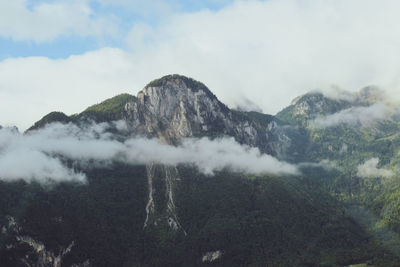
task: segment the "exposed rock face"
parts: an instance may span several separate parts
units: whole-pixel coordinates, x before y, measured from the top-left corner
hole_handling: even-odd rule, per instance
[[[207,87],[200,83],[189,78],[176,75],[162,77],[157,83],[151,83],[138,93],[137,100],[127,103],[125,107],[126,113],[126,120],[130,128],[132,133],[144,135],[150,137],[157,137],[166,142],[175,144],[182,138],[186,137],[207,136],[215,137],[225,135],[233,136],[238,142],[253,146],[257,146],[264,152],[272,154],[277,154],[272,143],[274,136],[278,133],[276,122],[272,121],[267,127],[262,127],[250,119],[240,115],[240,112],[233,112],[223,104],[211,93]]]
[[[19,243],[28,245],[35,253],[37,257],[37,261],[35,266],[52,267],[61,267],[62,258],[69,253],[74,245],[74,241],[66,248],[61,249],[58,255],[51,251],[48,251],[43,243],[39,242],[28,236],[17,236],[16,239]],[[24,263],[31,267],[28,260],[24,259]]]
[[[156,136],[164,140],[169,141],[198,134],[204,131],[210,131],[214,128],[224,126],[229,123],[227,120],[229,113],[228,109],[215,98],[205,87],[200,89],[195,90],[189,87],[183,78],[174,76],[166,78],[161,86],[154,86],[150,85],[146,87],[138,94],[136,102],[131,102],[126,105],[127,117],[128,122],[135,132],[149,136]]]
[[[311,117],[324,111],[327,104],[327,98],[326,98],[320,93],[311,93],[313,94],[308,94],[304,97],[293,100],[291,104],[292,105],[294,106],[293,110],[293,114],[296,116],[309,116]]]
[[[210,263],[215,261],[221,258],[223,254],[222,253],[220,250],[216,250],[218,251],[211,252],[207,252],[202,258],[202,262],[205,263]]]
[[[302,122],[308,120],[314,119],[318,116],[322,114],[329,114],[337,112],[344,108],[350,107],[350,102],[342,100],[328,98],[319,92],[311,92],[296,98],[292,101],[290,106],[286,108],[277,115],[279,117],[286,113],[290,113],[290,116],[298,121]]]
[[[146,217],[143,228],[158,226],[166,226],[173,231],[181,232],[186,236],[186,232],[180,224],[176,213],[176,209],[174,195],[176,183],[180,180],[178,171],[176,167],[149,164],[146,166],[148,185],[148,201],[146,207]]]
[[[66,247],[60,247],[58,252],[55,252],[48,249],[45,244],[29,236],[22,234],[23,230],[16,221],[14,217],[8,216],[8,224],[3,226],[1,229],[1,234],[6,235],[14,235],[14,240],[10,243],[6,245],[6,249],[10,251],[15,250],[23,251],[26,250],[25,256],[20,259],[22,265],[27,266],[52,267],[58,267],[62,266],[62,262],[64,257],[70,253],[75,244],[74,241]],[[76,264],[73,266],[80,267],[90,267],[89,259],[85,262],[80,264]]]

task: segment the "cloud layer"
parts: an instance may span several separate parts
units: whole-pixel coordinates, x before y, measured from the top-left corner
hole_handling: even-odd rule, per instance
[[[211,141],[207,138],[197,139],[186,139],[177,147],[164,144],[155,139],[133,138],[118,142],[107,130],[112,127],[119,127],[122,122],[112,123],[93,124],[80,128],[72,124],[63,125],[58,123],[49,125],[43,129],[30,132],[24,135],[6,128],[0,130],[0,178],[6,180],[24,179],[28,181],[35,180],[42,182],[49,180],[59,181],[64,180],[85,181],[85,175],[66,166],[59,158],[67,158],[76,162],[79,166],[84,167],[92,161],[106,165],[116,161],[131,164],[138,164],[157,163],[169,165],[176,165],[182,163],[192,164],[198,167],[200,171],[209,174],[227,167],[232,170],[253,173],[286,174],[296,174],[298,170],[294,166],[280,161],[268,155],[261,154],[258,149],[240,145],[231,138],[224,138]]]
[[[132,93],[139,90],[132,80],[139,66],[132,64],[132,58],[126,53],[119,49],[108,48],[76,56],[72,56],[67,59],[52,60],[44,57],[36,57],[9,59],[0,62],[0,125],[17,125],[22,131],[28,128],[36,121],[51,111],[62,111],[68,114],[80,112],[87,107],[123,92],[128,92]]]
[[[244,96],[268,113],[274,113],[290,103],[291,99],[311,89],[328,87],[332,84],[354,91],[366,85],[373,84],[389,89],[392,99],[399,98],[400,71],[400,54],[397,49],[400,38],[400,16],[396,13],[400,8],[400,2],[393,0],[382,1],[372,0],[338,0],[334,1],[271,0],[267,1],[237,1],[217,11],[204,10],[192,13],[176,13],[163,19],[162,23],[153,24],[140,21],[134,22],[123,44],[119,43],[118,48],[104,48],[61,60],[33,57],[8,59],[0,62],[0,98],[4,102],[0,106],[0,124],[15,124],[24,129],[51,110],[62,110],[68,113],[76,113],[93,103],[126,91],[134,94],[151,80],[173,72],[187,75],[206,83],[219,98],[230,106],[243,105]],[[82,19],[72,19],[73,25],[63,26],[61,32],[78,32],[90,29],[91,23],[84,14]],[[42,33],[34,32],[35,24],[24,22],[22,37],[43,39]],[[22,31],[9,26],[8,22],[3,27],[3,36],[9,36],[5,30],[10,29],[16,32]],[[50,18],[45,24],[52,26],[57,18]],[[98,14],[94,14],[94,19],[103,18]]]
[[[366,127],[374,125],[376,121],[386,119],[390,119],[391,109],[383,104],[378,103],[367,107],[354,107],[340,111],[336,113],[321,117],[316,118],[311,124],[312,126],[320,128],[335,126],[342,124],[354,125],[359,124]]]
[[[65,180],[81,181],[85,181],[85,175],[68,168],[57,158],[47,154],[42,150],[36,147],[41,145],[27,137],[25,137],[19,133],[8,128],[0,129],[0,179],[7,181],[11,181],[21,179],[28,181],[37,180],[41,182],[46,182],[50,180],[55,181],[67,181]]]
[[[27,0],[12,0],[14,1],[0,0],[0,37],[9,38],[15,41],[25,41],[44,42],[51,41],[63,35],[94,36],[100,37],[105,33],[110,34],[115,30],[113,21],[103,17],[94,17],[93,11],[89,5],[89,1],[85,0],[60,1],[44,2],[31,3]]]

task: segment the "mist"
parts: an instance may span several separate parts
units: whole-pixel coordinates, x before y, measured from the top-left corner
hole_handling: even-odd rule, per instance
[[[364,178],[369,178],[388,177],[392,176],[395,174],[390,170],[385,169],[381,168],[378,168],[379,160],[379,158],[372,158],[362,163],[364,164],[359,165],[357,169],[358,170],[357,175]]]
[[[119,162],[137,165],[152,163],[171,165],[184,164],[192,164],[205,174],[211,175],[216,171],[226,168],[235,171],[251,173],[282,174],[297,174],[298,170],[295,166],[280,161],[269,155],[263,154],[256,148],[241,145],[232,138],[223,138],[212,140],[205,138],[185,138],[179,146],[173,146],[163,143],[157,139],[149,139],[142,137],[126,138],[123,131],[123,121],[110,123],[90,124],[79,127],[73,124],[64,124],[56,123],[48,125],[44,128],[23,134],[6,128],[0,130],[0,179],[8,181],[22,179],[29,182],[33,180],[45,183],[50,180],[55,181],[75,181],[86,182],[85,174],[68,167],[60,158],[73,160],[75,165],[85,169],[95,162],[106,167],[114,162]],[[108,130],[117,128],[122,129],[122,135],[111,134]]]
[[[311,126],[319,128],[323,128],[335,126],[341,124],[356,125],[360,124],[365,127],[372,126],[379,120],[385,119],[389,119],[392,111],[389,107],[381,103],[377,103],[367,107],[354,107],[340,111],[336,113],[325,116],[322,116],[317,118],[311,122]]]

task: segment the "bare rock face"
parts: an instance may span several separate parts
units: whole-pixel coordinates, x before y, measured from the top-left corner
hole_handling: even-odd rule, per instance
[[[273,120],[267,127],[258,124],[253,120],[243,115],[243,112],[234,112],[218,100],[209,90],[205,85],[192,79],[182,76],[174,75],[170,75],[155,81],[146,86],[142,91],[138,93],[137,100],[127,103],[125,107],[126,115],[126,120],[130,128],[132,133],[143,135],[149,137],[156,137],[168,143],[176,144],[181,139],[187,137],[199,137],[203,136],[216,137],[226,135],[233,136],[237,142],[252,146],[259,147],[262,152],[274,154],[273,136],[277,134],[277,124]]]
[[[170,230],[176,232],[180,232],[186,236],[186,232],[180,223],[176,213],[175,198],[175,193],[176,185],[180,180],[178,169],[175,167],[162,165],[148,164],[146,167],[147,172],[148,190],[148,201],[145,209],[146,211],[146,218],[144,222],[143,229],[157,227],[166,227]]]
[[[216,250],[218,251],[208,252],[202,257],[202,262],[204,263],[208,263],[206,262],[210,263],[215,261],[221,258],[223,254],[220,250]]]
[[[137,101],[126,104],[127,120],[131,127],[141,134],[149,136],[155,136],[168,141],[201,134],[203,132],[215,130],[219,130],[224,127],[229,127],[230,112],[228,108],[220,102],[217,99],[205,86],[191,79],[185,77],[173,75],[164,77],[157,83],[151,83],[138,93]]]
[[[16,251],[20,252],[25,252],[24,258],[22,256],[18,264],[25,266],[52,267],[58,267],[62,266],[63,259],[70,253],[75,244],[74,241],[65,247],[60,246],[58,251],[53,251],[48,249],[44,243],[29,236],[22,234],[23,230],[21,226],[16,222],[15,218],[11,216],[7,216],[8,224],[1,227],[1,234],[6,236],[9,235],[14,236],[14,238],[10,240],[12,242],[6,244],[6,250],[10,252]],[[75,267],[90,267],[90,261],[86,260],[85,262],[72,265]]]
[[[323,112],[326,105],[326,99],[322,94],[318,93],[313,93],[315,94],[309,94],[308,97],[301,99],[296,99],[290,104],[295,106],[293,113],[295,115],[301,115],[306,116],[310,115],[312,116],[319,113]]]

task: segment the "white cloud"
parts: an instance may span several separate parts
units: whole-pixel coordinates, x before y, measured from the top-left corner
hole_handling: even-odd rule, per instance
[[[16,125],[23,130],[27,128],[42,117],[51,111],[62,111],[68,114],[80,112],[88,106],[102,101],[117,94],[124,92],[134,93],[141,88],[135,81],[136,70],[140,67],[132,63],[130,56],[121,50],[108,48],[76,56],[72,56],[66,59],[53,60],[42,57],[35,57],[8,59],[0,62],[0,125]]]
[[[165,144],[156,139],[132,138],[125,141],[117,141],[106,131],[111,127],[121,127],[122,122],[114,123],[91,124],[85,127],[80,128],[72,124],[63,125],[58,123],[52,124],[40,130],[32,131],[25,135],[9,129],[0,129],[0,178],[6,180],[24,179],[28,181],[34,180],[45,182],[50,179],[55,181],[68,180],[84,181],[85,176],[67,167],[59,160],[59,155],[75,161],[81,166],[87,167],[90,161],[94,161],[104,166],[114,161],[124,162],[130,164],[138,164],[157,163],[169,165],[176,165],[180,163],[188,163],[197,166],[199,170],[207,174],[211,174],[215,171],[225,168],[252,173],[289,174],[297,174],[297,168],[285,162],[281,162],[269,155],[261,154],[258,149],[240,145],[231,138],[225,138],[212,141],[206,138],[198,139],[186,139],[177,147]]]
[[[324,94],[324,96],[333,99],[338,100],[342,100],[346,101],[353,102],[357,100],[357,93],[353,93],[343,89],[337,86],[333,85],[328,87],[327,87],[322,90],[315,90]]]
[[[183,141],[182,145],[175,147],[163,144],[156,140],[134,139],[127,141],[126,144],[129,148],[126,155],[129,162],[147,163],[153,161],[169,165],[175,165],[179,163],[190,163],[195,165],[203,172],[211,175],[214,171],[226,168],[237,171],[243,171],[249,173],[298,174],[296,167],[285,162],[281,162],[269,155],[263,154],[256,148],[252,148],[238,144],[233,138],[229,138],[217,139],[212,141],[206,138],[200,139],[187,139]]]
[[[50,180],[55,181],[85,181],[85,175],[77,172],[64,166],[60,160],[50,156],[40,150],[34,149],[28,145],[23,136],[9,129],[0,129],[0,176],[2,180],[10,181],[19,179],[23,179],[27,181],[38,180],[42,182],[46,182]]]
[[[196,13],[179,13],[165,19],[155,26],[137,22],[125,40],[131,50],[125,52],[119,49],[103,49],[62,60],[51,60],[43,58],[10,59],[0,62],[0,98],[3,102],[0,112],[0,124],[16,123],[23,128],[51,110],[62,110],[68,113],[77,112],[89,105],[128,89],[134,94],[151,80],[167,74],[180,73],[202,81],[224,102],[231,106],[244,105],[242,95],[269,113],[274,113],[290,103],[291,99],[311,89],[328,87],[334,83],[345,89],[356,90],[366,85],[375,84],[388,89],[393,99],[399,99],[400,69],[400,54],[397,49],[400,38],[400,17],[397,13],[400,8],[400,2],[393,0],[380,1],[374,0],[340,0],[332,1],[270,0],[266,1],[238,1],[217,11],[204,10]]]
[[[328,160],[329,159],[324,159],[317,163],[311,162],[302,162],[298,164],[298,166],[300,169],[305,168],[322,168],[329,171],[332,170],[339,170],[341,169],[337,164],[336,162]]]
[[[142,29],[134,28],[130,35],[132,49],[139,61],[153,67],[154,70],[165,69],[167,73],[172,72],[184,73],[204,81],[228,104],[238,103],[242,92],[266,111],[274,113],[290,102],[291,99],[307,90],[319,87],[324,88],[336,83],[346,89],[357,90],[365,85],[376,84],[386,87],[397,86],[399,81],[399,59],[396,43],[400,42],[400,30],[396,26],[400,21],[395,11],[400,7],[399,1],[343,1],[322,1],[273,0],[269,1],[240,1],[217,12],[206,11],[190,14],[175,16],[167,23],[150,31],[144,36]],[[147,41],[146,50],[141,46]]]
[[[360,124],[365,127],[372,126],[379,120],[390,119],[391,109],[383,104],[378,103],[367,107],[354,107],[340,111],[336,113],[325,116],[322,116],[317,118],[310,123],[312,127],[322,128],[340,125],[341,124],[346,124],[353,125]]]
[[[394,175],[394,173],[390,170],[383,169],[379,168],[377,168],[379,162],[379,158],[372,158],[366,161],[365,162],[365,163],[358,166],[358,170],[357,175],[364,178],[370,178],[385,177],[389,177]]]
[[[51,41],[62,35],[101,36],[104,32],[111,33],[116,30],[112,21],[103,17],[93,16],[95,15],[87,0],[76,0],[68,1],[64,0],[52,2],[43,2],[35,3],[28,9],[28,0],[0,0],[0,37],[5,38],[9,38],[16,41],[32,40],[36,42],[40,42]]]
[[[100,4],[105,8],[112,7],[121,7],[129,10],[132,14],[136,14],[138,15],[147,17],[154,16],[158,18],[162,17],[167,16],[173,12],[173,10],[179,7],[178,1],[174,1],[156,0],[145,1],[139,0],[91,0]]]
[[[343,143],[341,148],[339,152],[342,153],[347,153],[348,149],[348,145],[345,143]]]
[[[167,16],[173,12],[181,11],[186,10],[199,10],[211,8],[220,8],[235,1],[231,0],[204,0],[200,1],[196,0],[151,0],[147,1],[139,0],[91,0],[98,3],[105,7],[121,7],[129,10],[135,14],[148,17],[153,16]]]

